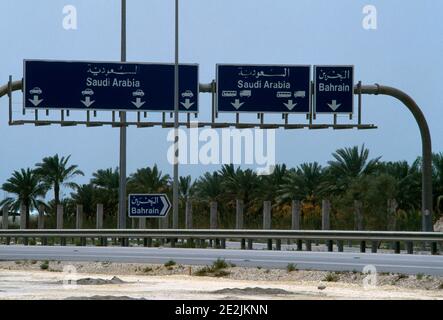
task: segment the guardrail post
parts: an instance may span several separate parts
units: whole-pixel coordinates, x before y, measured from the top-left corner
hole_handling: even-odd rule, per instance
[[[312,241],[310,240],[306,240],[306,250],[308,251],[312,251]]]
[[[297,239],[297,248],[296,250],[298,251],[302,251],[303,247],[303,243],[302,239]]]
[[[3,206],[2,219],[2,227],[4,230],[8,229],[9,225],[9,207],[6,205]],[[9,245],[10,243],[10,237],[6,237],[6,245]]]
[[[371,252],[373,253],[377,253],[378,247],[378,241],[372,241],[371,244]]]
[[[438,251],[437,242],[432,242],[431,245],[431,254],[433,255],[437,255],[438,253]]]
[[[264,201],[263,204],[263,229],[266,230],[271,230],[271,201]],[[267,242],[267,248],[268,250],[272,250],[272,239],[268,239]]]
[[[330,230],[330,213],[331,205],[329,200],[325,199],[323,200],[322,201],[322,230]],[[333,252],[333,241],[331,240],[326,240],[326,245],[329,252]]]
[[[38,229],[44,229],[45,227],[45,206],[42,204],[41,204],[38,209]],[[47,245],[47,239],[46,237],[42,237],[41,240],[41,244],[43,245]]]
[[[344,245],[343,240],[338,240],[337,242],[338,252],[343,252],[344,250]]]
[[[366,241],[361,241],[360,244],[360,251],[361,253],[365,253],[366,251]]]
[[[236,229],[243,229],[244,227],[244,204],[243,200],[239,199],[237,199],[236,202]],[[246,242],[244,238],[242,238],[241,241],[241,249],[244,250],[246,246]]]
[[[281,249],[281,239],[276,239],[276,250],[280,251]]]
[[[398,254],[400,254],[401,249],[400,246],[400,242],[398,241],[397,240],[394,244],[395,249],[395,253]]]
[[[21,203],[20,208],[20,229],[27,229],[28,222],[27,219],[27,215],[26,213],[27,209],[25,205]],[[28,238],[24,236],[23,241],[24,245],[28,245]]]
[[[217,202],[215,201],[211,201],[210,204],[210,229],[217,229],[218,225],[217,216]],[[208,242],[210,242],[210,246],[213,247],[213,241],[212,239]],[[217,247],[218,238],[215,242],[215,247]]]
[[[248,250],[253,250],[253,239],[249,239],[248,238],[247,243]]]
[[[226,239],[222,238],[224,239],[221,239],[221,247],[222,249],[226,249]]]
[[[407,253],[409,254],[413,254],[413,242],[411,241],[407,241],[409,242],[406,242]]]

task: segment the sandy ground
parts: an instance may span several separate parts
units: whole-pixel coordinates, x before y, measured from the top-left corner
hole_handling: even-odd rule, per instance
[[[317,271],[290,271],[285,270],[231,267],[225,267],[222,277],[215,277],[212,272],[204,276],[195,275],[204,267],[177,265],[170,266],[145,264],[60,262],[52,261],[47,264],[47,269],[43,270],[45,263],[41,261],[17,261],[15,262],[0,262],[0,299],[147,299],[151,300],[162,299],[183,299],[187,300],[210,299],[259,299],[263,300],[278,299],[434,299],[443,300],[443,277],[412,276],[393,274],[377,274],[377,286],[364,287],[363,283],[366,275],[359,273],[333,273]]]

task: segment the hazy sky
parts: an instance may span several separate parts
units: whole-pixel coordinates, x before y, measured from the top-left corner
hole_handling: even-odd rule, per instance
[[[443,151],[443,98],[441,91],[443,68],[443,25],[441,21],[443,2],[439,0],[234,0],[181,0],[180,61],[200,64],[200,82],[209,83],[215,76],[215,63],[300,64],[355,64],[355,78],[366,84],[378,83],[397,87],[409,93],[420,105],[429,123],[432,135],[434,151]],[[22,77],[23,59],[50,59],[116,61],[120,60],[120,0],[2,0],[0,4],[0,25],[2,32],[0,68],[0,83],[6,83],[10,73],[16,81]],[[392,98],[379,96],[364,96],[363,121],[380,126],[377,130],[364,131],[302,130],[287,131],[279,130],[276,134],[276,161],[294,166],[302,162],[315,161],[325,164],[334,150],[341,147],[365,144],[371,151],[371,156],[383,156],[384,160],[412,160],[422,152],[418,128],[412,116],[403,105]],[[72,155],[72,161],[80,166],[88,176],[78,182],[85,182],[96,169],[118,166],[119,129],[113,128],[59,127],[7,126],[7,98],[0,99],[0,183],[4,182],[14,169],[31,166],[46,156],[55,154]],[[174,62],[174,0],[128,0],[128,36],[127,61],[152,62]],[[165,156],[170,144],[166,139],[168,130],[159,128],[128,128],[128,174],[140,167],[157,163],[164,172],[172,173],[172,169]],[[377,30],[366,30],[362,27],[363,7],[369,4],[377,7],[378,21]],[[77,30],[65,30],[62,23],[65,16],[62,11],[65,5],[75,5],[79,21]],[[204,171],[217,169],[218,166],[187,165],[180,168],[180,173],[196,176]],[[201,120],[209,120],[210,100],[208,94],[200,94]],[[15,118],[20,118],[21,92],[14,95]],[[290,122],[305,122],[303,116],[294,116]],[[321,122],[332,121],[330,116],[321,118]],[[222,119],[233,120],[234,116],[224,115]]]

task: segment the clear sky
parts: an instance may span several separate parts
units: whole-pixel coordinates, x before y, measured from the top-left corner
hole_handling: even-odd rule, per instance
[[[209,83],[215,76],[215,63],[300,64],[355,64],[355,78],[366,84],[378,83],[397,87],[409,93],[420,105],[429,123],[433,140],[433,151],[443,152],[443,96],[441,92],[443,69],[443,25],[441,21],[443,2],[439,0],[242,0],[181,0],[180,61],[200,64],[200,82]],[[120,57],[120,0],[2,0],[0,4],[0,25],[2,32],[0,68],[0,83],[6,83],[10,73],[16,81],[22,77],[23,59],[44,59],[118,61]],[[316,161],[325,165],[336,148],[365,144],[371,151],[372,156],[383,156],[384,160],[413,160],[422,152],[418,128],[412,116],[403,105],[392,98],[379,96],[364,96],[363,122],[379,125],[377,130],[363,131],[303,130],[287,131],[279,130],[276,134],[276,161],[294,166],[302,162]],[[85,182],[96,169],[118,166],[119,131],[115,128],[58,127],[7,126],[7,98],[0,99],[0,183],[4,182],[14,169],[32,166],[44,157],[53,154],[72,155],[72,160],[87,174],[77,182]],[[128,61],[149,62],[174,62],[174,0],[128,0]],[[128,128],[128,174],[140,167],[157,163],[164,172],[172,173],[172,168],[165,157],[170,144],[166,139],[168,130],[159,128]],[[377,30],[366,30],[362,27],[363,7],[369,4],[377,7]],[[75,5],[79,21],[77,30],[65,30],[62,23],[65,16],[62,12],[64,5]],[[180,168],[180,173],[196,176],[207,170],[215,170],[218,166],[187,165]],[[210,97],[206,94],[200,94],[201,119],[209,119]],[[17,114],[22,101],[22,94],[14,94],[14,101]],[[304,122],[303,116],[299,116],[290,121]],[[223,119],[234,120],[234,116],[224,115]],[[331,121],[331,117],[322,117],[322,122]]]

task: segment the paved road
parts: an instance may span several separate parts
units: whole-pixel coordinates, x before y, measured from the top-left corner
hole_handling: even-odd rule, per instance
[[[365,265],[375,265],[378,272],[392,272],[408,274],[426,274],[443,276],[443,256],[391,254],[316,252],[277,251],[257,250],[186,249],[181,248],[103,247],[16,246],[0,246],[0,260],[38,260],[83,261],[100,261],[146,263],[164,263],[169,260],[173,260],[180,264],[201,265],[209,265],[219,257],[238,266],[272,268],[286,268],[289,263],[295,264],[298,269],[304,269],[338,271],[362,271]]]

